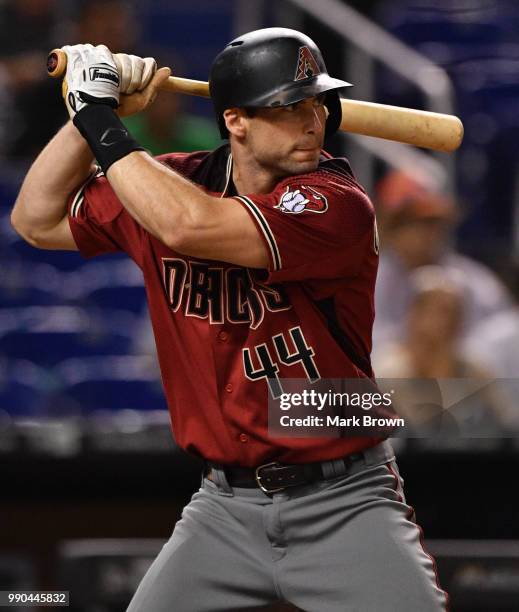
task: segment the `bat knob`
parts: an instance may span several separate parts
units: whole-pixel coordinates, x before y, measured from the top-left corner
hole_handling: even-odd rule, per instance
[[[59,77],[63,75],[66,70],[67,58],[66,53],[59,49],[55,49],[50,52],[47,58],[47,71],[49,76],[54,77]]]
[[[56,53],[50,53],[47,58],[47,70],[50,74],[51,73],[55,71],[58,65],[58,58]]]

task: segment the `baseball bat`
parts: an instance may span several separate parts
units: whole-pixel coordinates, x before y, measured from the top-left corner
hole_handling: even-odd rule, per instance
[[[340,127],[342,131],[391,140],[420,147],[447,152],[455,151],[462,142],[464,130],[461,120],[457,116],[420,110],[341,98],[342,116]],[[208,82],[171,76],[161,87],[162,90],[210,98]],[[54,78],[64,76],[66,69],[67,57],[65,52],[60,49],[55,49],[49,53],[47,61],[48,75]]]

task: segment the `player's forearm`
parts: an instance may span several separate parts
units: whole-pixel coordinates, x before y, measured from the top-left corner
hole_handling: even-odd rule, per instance
[[[127,210],[139,224],[169,247],[181,252],[186,235],[192,235],[204,220],[210,223],[211,211],[215,199],[188,180],[158,162],[145,153],[140,151],[131,153],[113,164],[107,172],[107,177],[113,189]]]
[[[35,161],[27,174],[20,191],[11,215],[11,220],[14,228],[24,239],[36,246],[45,246],[45,235],[58,225],[67,214],[66,206],[69,195],[88,177],[92,170],[93,157],[89,147],[73,125],[68,122],[48,144]]]

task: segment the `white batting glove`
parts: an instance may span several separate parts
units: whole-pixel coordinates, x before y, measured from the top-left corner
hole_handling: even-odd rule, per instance
[[[120,81],[117,66],[111,53],[105,45],[99,45],[95,47],[90,44],[82,44],[71,46],[65,46],[61,49],[67,53],[67,69],[63,84],[63,95],[70,117],[74,118],[75,114],[89,104],[106,104],[116,109],[119,103]]]
[[[156,71],[157,67],[156,60],[150,57],[143,58],[133,55],[118,53],[113,55],[120,77],[120,93],[130,95],[137,91],[142,91],[148,85]]]

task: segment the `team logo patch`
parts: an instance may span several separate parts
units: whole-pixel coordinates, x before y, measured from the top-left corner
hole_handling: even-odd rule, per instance
[[[300,81],[320,74],[321,71],[313,55],[307,46],[303,46],[299,48],[298,61],[294,81]]]
[[[281,197],[279,202],[275,207],[285,213],[294,214],[299,214],[305,212],[324,213],[328,208],[327,198],[323,195],[311,187],[302,185],[299,188],[294,190],[287,186],[285,193]]]

